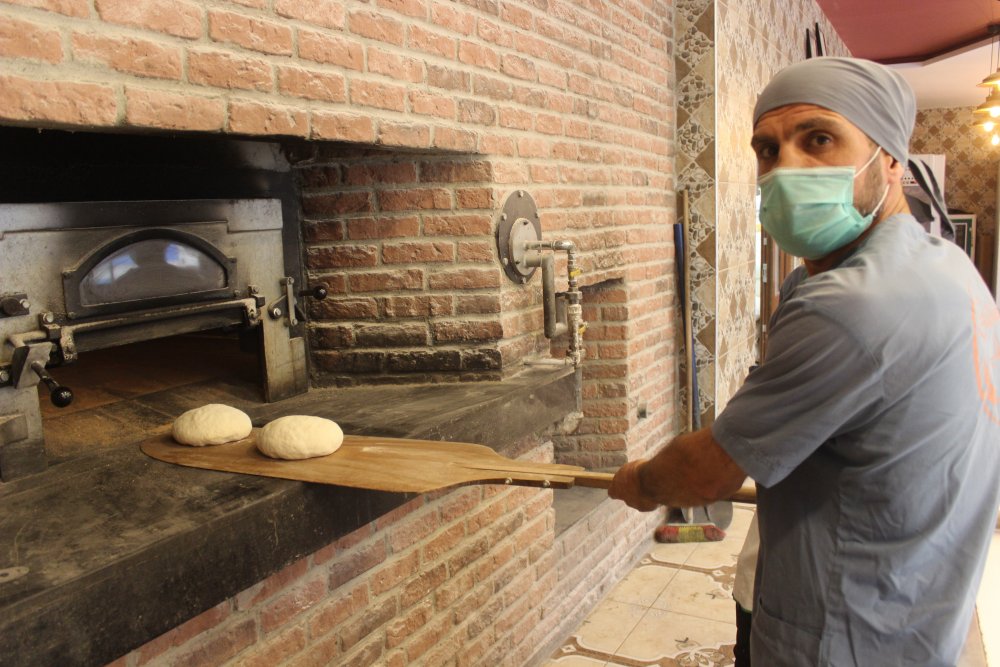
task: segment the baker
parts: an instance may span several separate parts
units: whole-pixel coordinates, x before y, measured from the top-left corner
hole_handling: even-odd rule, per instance
[[[627,463],[615,476],[609,494],[644,512],[660,506],[700,506],[729,496],[750,476],[757,482],[760,541],[750,645],[753,662],[760,666],[870,665],[955,665],[966,636],[1000,499],[1000,311],[969,259],[954,243],[928,235],[909,213],[901,185],[915,116],[915,96],[898,73],[866,60],[828,57],[808,60],[780,71],[762,92],[755,107],[752,143],[758,162],[762,226],[781,248],[804,261],[782,284],[779,304],[770,321],[767,354],[711,426],[673,439],[650,459]]]

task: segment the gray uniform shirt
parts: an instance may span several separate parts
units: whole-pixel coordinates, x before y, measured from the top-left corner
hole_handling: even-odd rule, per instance
[[[857,665],[954,665],[963,645],[1000,499],[1000,312],[968,258],[955,244],[927,235],[910,215],[895,215],[878,225],[864,243],[835,269],[810,277],[799,267],[783,285],[780,304],[772,318],[766,360],[750,376],[712,426],[714,438],[759,485],[758,517],[761,536],[751,648],[754,663],[770,666]]]

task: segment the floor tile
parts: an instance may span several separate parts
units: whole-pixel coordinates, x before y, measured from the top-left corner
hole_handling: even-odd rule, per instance
[[[666,588],[678,571],[676,567],[668,567],[657,563],[648,556],[641,561],[639,565],[611,590],[607,597],[611,600],[647,607],[651,606]]]
[[[658,609],[650,609],[636,628],[626,639],[619,649],[617,654],[639,661],[650,662],[663,659],[673,659],[679,663],[703,666],[732,665],[732,647],[735,641],[735,625]]]
[[[731,579],[717,577],[707,572],[700,572],[681,569],[652,605],[653,609],[675,612],[726,623],[734,623],[735,606],[732,597],[732,586]]]
[[[629,634],[634,630],[641,620],[646,607],[605,599],[597,607],[587,618],[574,634],[580,645],[587,648],[606,653],[613,654]]]

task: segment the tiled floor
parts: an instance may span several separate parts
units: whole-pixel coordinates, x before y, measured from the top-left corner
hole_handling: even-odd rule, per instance
[[[735,628],[732,594],[736,557],[742,545],[753,511],[753,506],[736,504],[732,523],[726,531],[726,538],[719,542],[676,544],[658,544],[651,541],[651,551],[608,595],[569,638],[554,653],[543,667],[720,667],[733,664]],[[970,641],[957,667],[1000,667],[1000,632],[1000,605],[993,600],[996,596],[981,593],[978,612],[978,624],[970,632]],[[1000,536],[995,539],[981,590],[997,591],[996,582],[1000,582]],[[989,663],[983,653],[983,643],[990,652],[991,636],[997,633]]]
[[[741,547],[752,516],[752,507],[737,504],[724,540],[716,542],[668,544],[651,543],[651,551],[604,599],[578,629],[553,655],[545,667],[655,667],[732,665],[735,629],[732,593],[736,557]]]

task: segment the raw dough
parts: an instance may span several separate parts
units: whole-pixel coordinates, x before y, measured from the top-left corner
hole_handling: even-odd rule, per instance
[[[295,415],[278,418],[266,425],[258,435],[256,444],[258,449],[266,456],[283,459],[301,459],[324,456],[332,453],[340,447],[344,438],[341,428],[332,420],[314,416],[300,416]]]
[[[252,432],[252,424],[248,415],[237,408],[222,404],[208,404],[201,407],[190,410],[182,414],[174,421],[172,433],[175,440],[180,443],[193,446],[216,445],[245,438]]]

